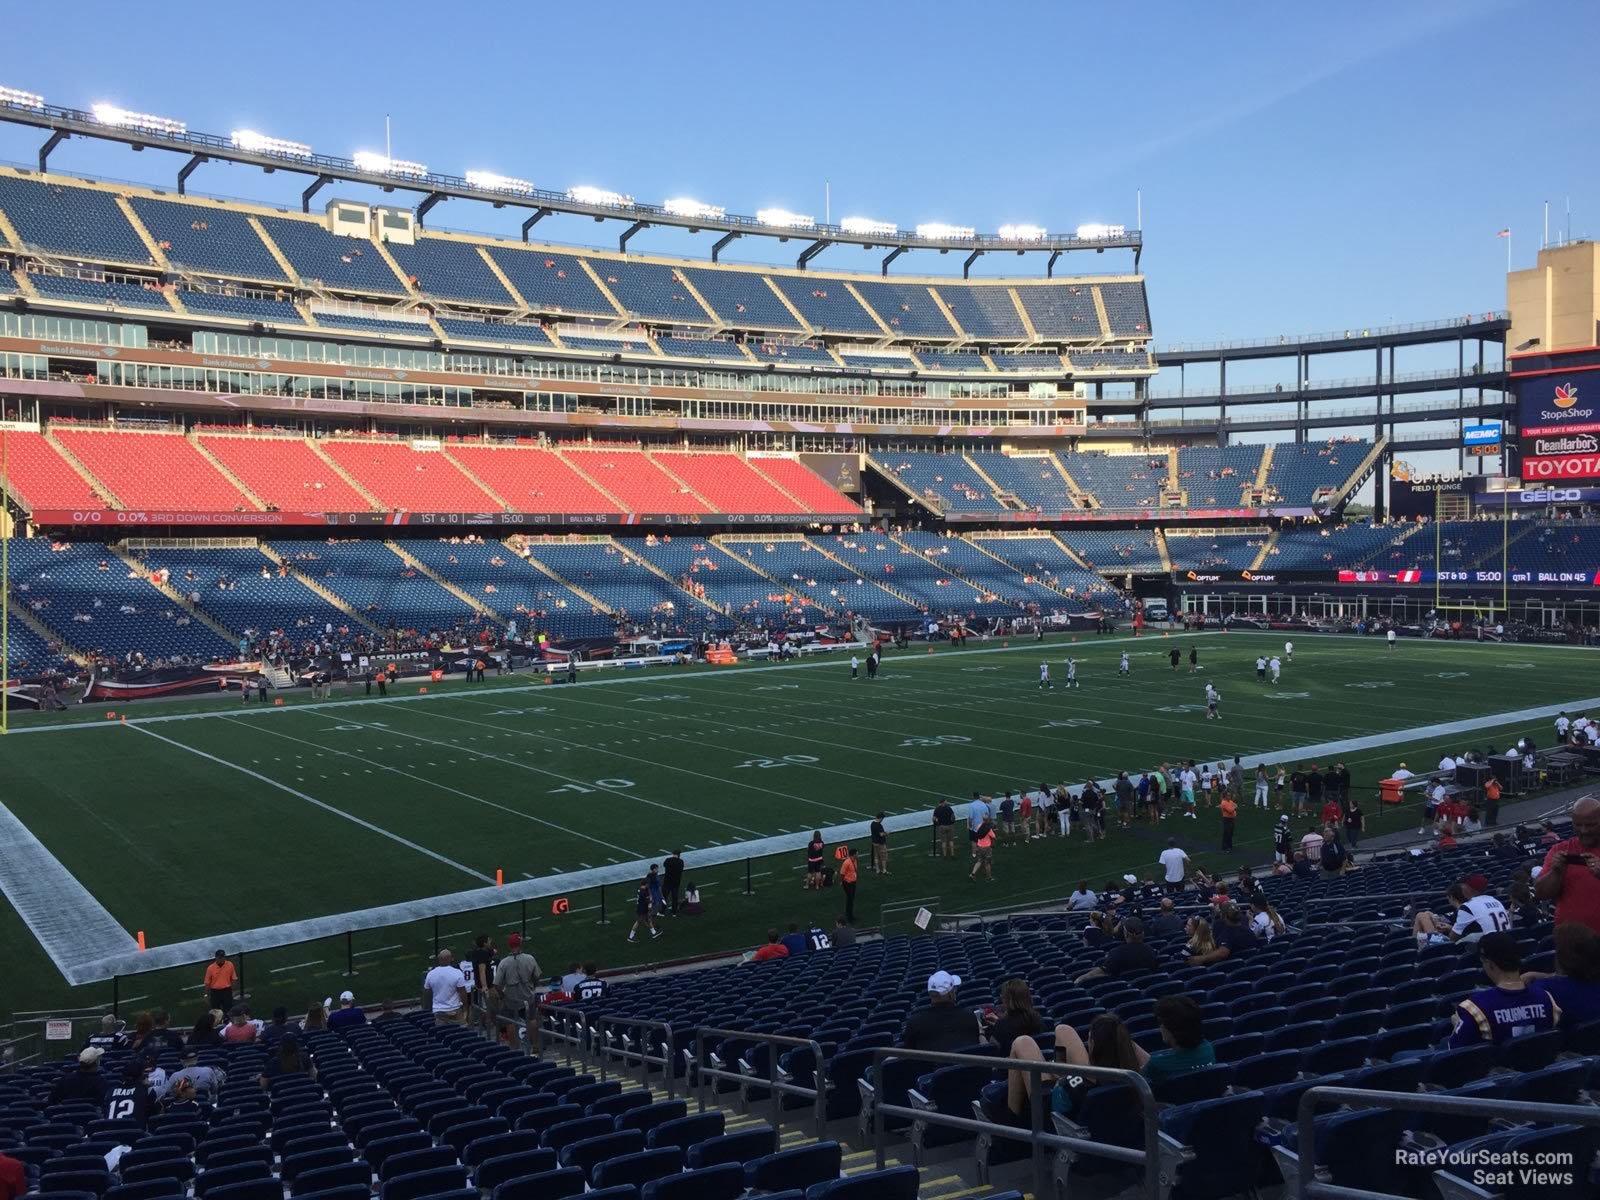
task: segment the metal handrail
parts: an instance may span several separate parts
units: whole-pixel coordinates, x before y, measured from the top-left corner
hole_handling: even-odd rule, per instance
[[[815,1134],[820,1139],[826,1136],[826,1064],[821,1045],[817,1040],[707,1026],[696,1027],[692,1064],[696,1075],[693,1082],[699,1113],[707,1110],[705,1091],[707,1079],[723,1079],[742,1084],[751,1083],[751,1077],[741,1072],[711,1066],[706,1062],[705,1041],[707,1035],[762,1042],[774,1047],[810,1048],[814,1056],[813,1076],[816,1086],[811,1088],[778,1079],[777,1054],[769,1054],[767,1086],[770,1090],[773,1107],[773,1125],[782,1125],[782,1096],[788,1094],[812,1099]]]
[[[1349,1104],[1361,1107],[1492,1118],[1522,1118],[1536,1122],[1600,1126],[1600,1107],[1539,1102],[1472,1098],[1430,1093],[1404,1093],[1317,1085],[1301,1095],[1297,1112],[1295,1200],[1406,1200],[1394,1194],[1340,1186],[1318,1181],[1315,1177],[1315,1116],[1318,1105]],[[1586,1164],[1574,1163],[1574,1170],[1585,1170]]]
[[[890,1059],[908,1059],[936,1064],[980,1067],[991,1070],[1023,1070],[1031,1075],[1029,1128],[1024,1128],[873,1101],[872,1119],[876,1168],[882,1170],[886,1165],[887,1131],[882,1117],[897,1117],[952,1129],[1027,1142],[1032,1147],[1033,1195],[1040,1198],[1054,1194],[1044,1151],[1071,1151],[1144,1167],[1144,1191],[1149,1200],[1160,1200],[1162,1177],[1156,1102],[1147,1080],[1137,1071],[935,1051],[882,1047],[874,1053],[874,1079],[881,1079],[881,1068]],[[1140,1098],[1145,1149],[1136,1150],[1045,1130],[1044,1076],[1069,1073],[1132,1087]]]
[[[622,1016],[599,1016],[593,1026],[596,1053],[600,1061],[601,1081],[605,1081],[607,1060],[614,1053],[626,1064],[632,1059],[638,1059],[640,1084],[648,1089],[650,1067],[661,1066],[668,1101],[674,1098],[674,1035],[670,1022]],[[662,1054],[654,1057],[649,1054],[647,1035],[656,1030],[661,1031],[664,1038]],[[623,1043],[613,1044],[606,1035],[610,1028],[623,1029]],[[636,1031],[637,1049],[630,1050],[626,1044],[627,1030]]]
[[[1192,352],[1214,350],[1266,347],[1277,345],[1291,348],[1298,343],[1349,340],[1420,331],[1470,328],[1475,324],[1496,322],[1509,319],[1509,313],[1503,309],[1472,315],[1466,317],[1362,328],[1303,334],[1285,334],[1276,339],[1268,338],[1192,343],[1180,343],[1154,348],[1153,352],[1158,359],[1162,353]]]
[[[540,1053],[546,1036],[566,1046],[565,1057],[569,1065],[578,1057],[582,1055],[587,1045],[588,1022],[584,1011],[570,1005],[559,1005],[542,1002],[535,1004],[530,1024],[535,1030],[534,1051]],[[547,1030],[544,1018],[547,1013],[555,1018],[554,1027]],[[575,1017],[576,1033],[570,1030]]]

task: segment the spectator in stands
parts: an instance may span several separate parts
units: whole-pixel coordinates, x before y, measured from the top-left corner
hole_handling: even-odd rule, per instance
[[[1166,849],[1158,856],[1158,861],[1164,872],[1164,881],[1169,892],[1175,893],[1181,889],[1188,872],[1189,860],[1187,856],[1179,846],[1176,838],[1169,838]]]
[[[797,923],[791,922],[787,933],[779,940],[790,957],[800,956],[806,953],[808,949],[808,943],[805,933],[801,931]]]
[[[194,1048],[186,1048],[182,1060],[182,1068],[167,1077],[163,1096],[174,1096],[185,1084],[189,1085],[191,1098],[204,1097],[209,1100],[215,1098],[227,1080],[226,1072],[218,1068],[200,1064],[198,1050]]]
[[[1218,905],[1216,909],[1216,921],[1212,929],[1216,947],[1208,952],[1190,954],[1189,965],[1204,965],[1249,952],[1257,946],[1256,936],[1247,926],[1237,905],[1229,901]]]
[[[299,1039],[292,1036],[286,1036],[280,1040],[275,1053],[269,1057],[263,1065],[259,1080],[262,1088],[270,1088],[273,1080],[287,1076],[302,1075],[312,1079],[316,1078],[316,1068],[304,1052]]]
[[[301,1030],[306,1033],[324,1030],[327,1028],[326,1020],[327,1016],[325,1006],[319,1003],[314,1003],[309,1007],[306,1015],[301,1022]]]
[[[439,952],[435,966],[427,972],[424,978],[424,1004],[432,1013],[436,1022],[458,1024],[464,1022],[468,1000],[464,975],[454,964],[454,958],[451,950],[445,949]],[[308,1014],[307,1030],[313,1028]]]
[[[1159,998],[1154,1009],[1165,1049],[1149,1055],[1143,1066],[1143,1072],[1152,1086],[1156,1086],[1178,1075],[1215,1064],[1215,1055],[1211,1042],[1205,1038],[1199,1005],[1189,996],[1169,995]]]
[[[1012,978],[1002,985],[999,996],[999,1009],[986,1009],[982,1021],[983,1038],[993,1044],[1001,1057],[1009,1057],[1014,1040],[1022,1036],[1036,1037],[1043,1029],[1043,1021],[1036,1009],[1028,986],[1022,979]]]
[[[1161,966],[1159,956],[1145,941],[1144,924],[1138,917],[1124,917],[1120,924],[1121,943],[1111,950],[1101,964],[1077,977],[1078,985],[1090,980],[1105,977],[1123,977],[1156,970]]]
[[[1157,913],[1148,923],[1146,933],[1151,938],[1166,938],[1185,933],[1185,923],[1182,917],[1177,914],[1175,902],[1171,897],[1166,897],[1161,900]]]
[[[1537,983],[1558,1007],[1562,1026],[1573,1028],[1600,1019],[1600,935],[1577,922],[1568,922],[1555,928],[1555,973],[1524,972],[1521,977],[1524,983]]]
[[[236,979],[236,972],[234,966],[227,958],[225,951],[219,948],[215,952],[212,962],[208,964],[204,976],[204,982],[210,1007],[227,1013],[231,1009],[233,1001],[233,990]]]
[[[29,1191],[26,1171],[22,1162],[0,1151],[0,1200],[15,1200]]]
[[[832,945],[836,948],[856,945],[857,935],[844,914],[839,914],[836,918],[836,923],[831,935]]]
[[[75,1101],[87,1101],[103,1111],[111,1086],[110,1082],[99,1069],[104,1052],[95,1046],[83,1049],[78,1056],[78,1068],[57,1078],[50,1091],[48,1100],[51,1105],[63,1104]]]
[[[264,1024],[258,1036],[258,1043],[269,1049],[273,1047],[287,1034],[299,1034],[299,1025],[288,1019],[286,1006],[279,1006],[274,1009],[270,1020]]]
[[[1109,1012],[1096,1016],[1089,1026],[1087,1046],[1071,1025],[1057,1025],[1055,1033],[1055,1062],[1076,1067],[1088,1066],[1124,1070],[1141,1070],[1150,1057],[1132,1041],[1120,1018]],[[984,1088],[984,1109],[998,1123],[1026,1127],[1031,1125],[1032,1076],[1023,1070],[1011,1070],[1004,1085],[997,1082]],[[1066,1071],[1053,1086],[1045,1116],[1054,1113],[1073,1120],[1087,1092],[1107,1081]],[[1045,1061],[1038,1041],[1025,1035],[1012,1042],[1011,1058],[1029,1061]]]
[[[84,1047],[96,1046],[103,1051],[113,1051],[122,1049],[127,1043],[126,1035],[121,1030],[121,1022],[115,1015],[107,1013],[102,1017],[99,1030],[85,1038]],[[145,1023],[147,1033],[150,1022],[148,1013],[141,1013],[140,1017]]]
[[[1521,976],[1521,951],[1515,939],[1510,933],[1496,932],[1485,935],[1477,942],[1480,962],[1491,983],[1490,987],[1475,992],[1457,1005],[1453,1017],[1453,1029],[1446,1043],[1453,1048],[1482,1043],[1498,1044],[1520,1035],[1554,1029],[1561,1020],[1561,1011],[1539,982],[1525,983]]]
[[[950,1052],[972,1046],[978,1038],[978,1030],[973,1014],[957,1006],[957,993],[961,983],[959,977],[941,969],[929,977],[927,985],[930,1001],[928,1005],[911,1013],[907,1019],[901,1038],[902,1048]]]
[[[1067,905],[1069,911],[1090,911],[1096,908],[1098,904],[1098,898],[1095,892],[1089,888],[1086,880],[1080,880],[1069,897]]]
[[[1277,936],[1286,932],[1286,925],[1277,911],[1263,894],[1258,893],[1251,899],[1251,912],[1250,929],[1261,942],[1269,942]]]
[[[106,1093],[105,1111],[117,1113],[117,1119],[126,1120],[143,1127],[151,1117],[161,1113],[161,1104],[150,1082],[151,1068],[146,1060],[135,1058],[127,1061],[121,1081]]]
[[[507,938],[508,952],[495,966],[492,980],[493,1010],[514,1018],[523,1018],[533,1011],[540,971],[538,961],[523,949],[523,939],[520,933],[514,932]]]
[[[1557,925],[1574,921],[1600,933],[1600,799],[1586,795],[1574,804],[1571,811],[1574,836],[1549,846],[1534,888],[1534,896],[1541,901],[1555,901],[1555,918]]]
[[[753,953],[751,961],[760,962],[790,957],[790,952],[788,948],[783,942],[777,929],[769,929],[767,936],[767,942]]]
[[[338,1000],[338,1008],[330,1012],[327,1019],[327,1029],[336,1031],[362,1026],[368,1023],[364,1010],[356,1004],[353,992],[346,990],[340,993]]]
[[[228,1022],[222,1030],[222,1040],[228,1044],[237,1044],[253,1042],[257,1034],[256,1026],[249,1020],[244,1004],[234,1004],[228,1015]]]
[[[218,1025],[221,1013],[213,1009],[206,1009],[199,1014],[188,1036],[188,1046],[220,1045],[222,1040]]]

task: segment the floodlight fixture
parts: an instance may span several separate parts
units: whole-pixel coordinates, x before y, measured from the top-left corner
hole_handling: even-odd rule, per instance
[[[352,157],[353,164],[361,170],[378,174],[394,175],[414,177],[425,177],[429,174],[427,166],[421,163],[398,159],[374,152],[358,151]]]
[[[621,208],[630,207],[634,204],[633,197],[613,191],[587,185],[578,185],[567,190],[566,197],[573,202],[589,205]]]
[[[109,126],[147,131],[172,136],[183,135],[187,130],[186,124],[181,121],[152,114],[135,112],[107,103],[102,102],[92,105],[91,112],[96,121]]]
[[[44,99],[40,95],[22,90],[4,86],[0,86],[0,104],[17,107],[39,109],[44,107]]]
[[[899,232],[896,223],[862,217],[853,216],[844,218],[840,221],[840,228],[843,232],[852,234],[889,237],[895,236]]]
[[[998,233],[1002,239],[1010,241],[1043,241],[1047,236],[1047,231],[1044,227],[1039,225],[1022,223],[1023,224],[1005,224],[1000,226]]]
[[[914,232],[920,237],[932,240],[962,240],[971,239],[976,236],[976,228],[957,226],[941,222],[930,222],[917,225]]]
[[[726,208],[703,203],[691,198],[677,197],[665,201],[662,206],[663,210],[669,214],[680,217],[719,220],[726,216]]]
[[[776,228],[799,229],[812,229],[815,225],[814,217],[789,211],[781,208],[765,208],[757,211],[756,218],[759,223]]]
[[[230,135],[230,140],[235,147],[243,151],[303,159],[311,159],[313,152],[309,145],[262,134],[255,130],[234,130]]]
[[[522,195],[531,195],[535,190],[534,185],[529,181],[513,177],[504,176],[494,172],[469,170],[465,174],[464,178],[470,186],[488,191],[507,192]]]

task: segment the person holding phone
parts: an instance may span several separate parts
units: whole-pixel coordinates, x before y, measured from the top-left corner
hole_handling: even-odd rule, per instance
[[[1550,845],[1534,887],[1534,896],[1541,901],[1554,901],[1556,906],[1555,921],[1557,925],[1574,921],[1600,933],[1600,798],[1585,796],[1576,801],[1571,810],[1574,836]]]

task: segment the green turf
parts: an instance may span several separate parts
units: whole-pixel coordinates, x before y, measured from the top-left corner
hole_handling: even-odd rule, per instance
[[[1255,654],[1283,646],[1282,636],[1234,634],[1196,638],[1099,639],[889,655],[879,680],[851,680],[845,662],[632,675],[566,687],[511,677],[402,702],[302,704],[245,715],[234,704],[207,702],[129,710],[133,720],[13,736],[0,745],[0,797],[121,923],[160,945],[337,912],[478,887],[498,869],[510,881],[789,834],[794,852],[750,864],[755,896],[743,896],[744,864],[689,869],[705,888],[707,916],[668,922],[661,942],[627,945],[628,886],[607,888],[608,926],[597,926],[599,891],[573,892],[569,914],[552,917],[548,899],[440,919],[438,934],[459,951],[478,929],[500,938],[523,920],[547,970],[582,956],[609,968],[749,946],[772,924],[831,922],[841,896],[802,892],[796,867],[810,829],[929,808],[942,796],[1082,779],[1187,758],[1279,762],[1288,748],[1372,734],[1395,742],[1341,755],[1364,794],[1402,758],[1425,771],[1443,750],[1504,743],[1524,731],[1548,744],[1549,721],[1413,741],[1403,732],[1438,722],[1583,699],[1595,693],[1592,651],[1407,641],[1392,653],[1377,639],[1302,638],[1277,687],[1254,680]],[[937,897],[942,911],[1060,897],[1077,878],[1149,870],[1170,831],[1201,861],[1220,862],[1214,813],[1121,833],[1096,846],[1053,840],[1000,850],[995,884],[968,882],[965,860],[930,861],[923,828],[896,833],[891,877],[862,876],[860,917],[875,924],[881,905]],[[344,987],[344,938],[249,954],[246,977],[258,1007],[299,1006]],[[354,935],[361,995],[411,997],[434,938],[433,921]],[[24,996],[8,987],[0,1010],[105,1003],[111,984],[67,988],[14,912],[0,909],[0,954],[33,983]],[[121,998],[193,1008],[197,968],[123,979]],[[1231,863],[1265,858],[1268,819],[1245,807]],[[1164,651],[1199,644],[1203,674],[1171,673]],[[1223,722],[1208,723],[1199,709],[1205,679],[1221,689]],[[1066,654],[1079,657],[1081,689],[1062,689]],[[1051,660],[1056,690],[1036,688],[1040,659]],[[1372,814],[1377,830],[1400,828],[1410,814]],[[63,725],[104,714],[78,712],[30,722]],[[1132,677],[1116,676],[1121,650],[1134,651]]]

